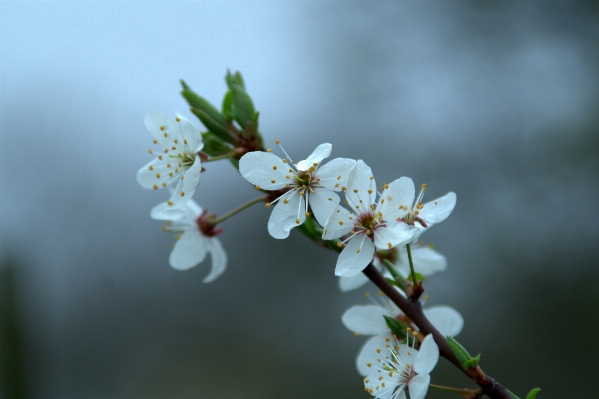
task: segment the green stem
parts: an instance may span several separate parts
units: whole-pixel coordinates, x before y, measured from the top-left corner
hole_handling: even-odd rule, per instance
[[[256,198],[246,203],[215,220],[211,223],[215,226],[220,223],[240,212],[254,204],[265,201],[268,197],[259,197],[261,198]]]
[[[474,391],[470,389],[464,388],[456,388],[444,386],[433,384],[429,384],[429,387],[434,388],[439,390],[455,392],[462,394],[470,394],[474,393]]]
[[[206,159],[201,162],[211,162],[223,159],[226,159],[238,154],[236,151],[231,151],[231,152],[217,156]]]
[[[384,264],[392,275],[395,281],[405,293],[407,289],[407,285],[405,279],[388,259],[384,259],[383,262]]]
[[[414,286],[418,285],[417,284],[417,281],[414,269],[411,251],[410,244],[408,244],[406,245],[408,257],[410,266],[411,274]]]

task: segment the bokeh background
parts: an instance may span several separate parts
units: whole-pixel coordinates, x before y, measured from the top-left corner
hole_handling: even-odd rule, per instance
[[[184,273],[167,265],[172,239],[148,213],[169,194],[143,190],[135,181],[135,172],[150,159],[151,140],[142,120],[151,111],[190,113],[179,93],[179,78],[213,103],[221,104],[226,68],[241,71],[260,115],[261,129],[268,144],[280,138],[291,156],[300,160],[322,142],[335,143],[333,156],[360,158],[371,166],[379,182],[406,175],[429,185],[428,200],[452,190],[459,198],[452,217],[422,237],[448,258],[449,268],[425,284],[432,303],[454,305],[467,321],[459,339],[473,353],[482,352],[482,368],[522,397],[535,385],[544,389],[539,398],[596,397],[599,365],[599,217],[599,8],[596,2],[427,1],[115,2],[0,2],[0,209],[0,350],[0,398],[367,398],[353,362],[364,337],[355,337],[340,324],[343,310],[365,302],[364,291],[340,294],[333,273],[336,255],[313,245],[296,231],[285,241],[274,240],[265,231],[269,211],[259,205],[226,222],[221,239],[229,255],[229,270],[213,284],[202,284],[210,261]],[[226,161],[207,165],[196,199],[207,209],[223,214],[256,194]],[[433,374],[433,382],[471,388],[473,384],[442,360]],[[448,393],[429,391],[429,398],[458,397]]]

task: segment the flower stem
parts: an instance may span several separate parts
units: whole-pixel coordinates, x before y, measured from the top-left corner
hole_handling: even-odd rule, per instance
[[[406,245],[410,268],[411,272],[411,276],[413,281],[414,286],[417,286],[417,280],[414,268],[411,251],[410,244],[408,244]]]
[[[238,154],[239,153],[234,150],[233,151],[220,155],[203,160],[203,162],[211,162],[223,159],[226,159]]]
[[[472,390],[465,388],[457,388],[444,386],[433,384],[429,384],[429,387],[434,388],[439,390],[455,392],[462,394],[471,394],[476,392]]]
[[[215,220],[211,223],[215,226],[219,223],[220,223],[240,212],[254,204],[264,201],[268,198],[266,197],[260,197],[252,200],[244,204]]]

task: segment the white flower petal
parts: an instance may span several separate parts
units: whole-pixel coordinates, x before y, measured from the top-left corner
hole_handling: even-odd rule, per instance
[[[401,345],[398,351],[397,350],[397,354],[400,360],[404,365],[413,364],[414,364],[414,360],[418,354],[418,350],[415,349],[411,347],[412,344],[410,340],[410,345],[403,343]]]
[[[365,284],[370,280],[362,273],[359,273],[355,275],[350,277],[339,277],[338,283],[339,287],[342,292],[347,292],[356,289]]]
[[[407,177],[402,177],[388,184],[388,188],[383,190],[381,193],[381,197],[379,200],[379,206],[377,210],[382,213],[385,220],[393,220],[404,217],[414,202],[415,190],[413,180]]]
[[[317,188],[314,193],[309,193],[307,190],[305,194],[309,196],[309,203],[315,218],[321,226],[325,226],[329,217],[335,210],[339,203],[340,199],[336,193],[326,188]]]
[[[372,261],[374,255],[375,249],[374,245],[371,239],[363,234],[358,234],[351,239],[349,241],[339,256],[336,266],[335,275],[340,276],[352,276],[359,273]]]
[[[358,160],[349,177],[345,194],[350,206],[354,212],[358,213],[357,210],[366,211],[370,211],[369,206],[374,203],[377,191],[376,182],[374,178],[370,167],[361,160]],[[355,208],[357,205],[358,209]]]
[[[364,376],[368,375],[378,367],[382,367],[382,363],[378,362],[377,358],[383,361],[389,350],[388,348],[386,339],[389,338],[389,343],[396,343],[391,333],[386,333],[384,334],[377,335],[367,340],[360,350],[356,362],[356,366],[360,375]],[[367,367],[369,363],[372,367]],[[380,349],[380,353],[376,351]]]
[[[347,310],[342,317],[342,321],[347,328],[352,331],[362,335],[374,335],[381,334],[389,330],[383,316],[393,317],[388,310],[379,306],[370,305],[372,306],[355,306]]]
[[[336,191],[341,191],[341,187],[346,186],[351,172],[357,161],[347,158],[336,158],[317,169],[315,176],[320,179],[319,183],[324,187]]]
[[[436,306],[428,308],[423,311],[425,315],[437,330],[444,336],[457,336],[461,331],[464,324],[464,320],[460,313],[448,306]]]
[[[324,159],[329,157],[331,153],[332,149],[332,145],[328,143],[323,143],[318,146],[308,158],[297,163],[297,169],[301,171],[307,171],[315,163],[319,163]]]
[[[174,173],[174,169],[173,165],[177,165],[175,161],[173,164],[169,164],[168,158],[163,157],[163,159],[156,158],[138,170],[136,177],[139,184],[146,189],[160,189],[165,187],[174,181],[177,180],[182,172]],[[170,171],[173,174],[169,175]]]
[[[195,228],[189,228],[184,231],[180,238],[176,241],[175,246],[170,255],[169,260],[170,265],[175,269],[180,270],[186,270],[195,266],[204,260],[207,252],[206,238]]]
[[[203,282],[208,283],[213,281],[223,273],[226,269],[227,260],[227,256],[220,242],[217,238],[207,238],[207,249],[211,254],[212,261],[211,270],[209,274],[204,278]]]
[[[429,374],[434,368],[437,363],[439,356],[439,350],[437,345],[434,340],[432,335],[428,334],[422,342],[420,349],[416,358],[414,362],[414,369],[416,373],[421,374]]]
[[[183,141],[182,145],[187,147],[193,154],[197,154],[203,147],[202,137],[200,131],[187,119],[181,115],[177,114],[180,120],[178,124],[180,135]]]
[[[283,239],[288,237],[291,229],[297,226],[305,221],[305,207],[303,197],[296,191],[285,197],[289,200],[287,204],[282,197],[272,211],[272,212],[268,222],[268,230],[272,238]],[[299,219],[300,223],[296,223],[296,219]]]
[[[379,227],[374,230],[374,242],[377,248],[384,250],[387,250],[398,245],[402,245],[411,241],[414,235],[415,229],[411,229],[406,223],[400,222],[394,220],[387,223],[387,227]]]
[[[265,190],[276,190],[284,188],[286,184],[292,182],[294,173],[292,168],[278,157],[270,152],[254,151],[246,154],[240,159],[239,166],[240,172],[245,179],[252,184],[259,186]]]
[[[410,381],[408,385],[409,395],[410,393],[410,399],[424,399],[428,390],[429,385],[430,381],[430,374],[420,374],[413,377]]]
[[[456,193],[450,192],[444,196],[436,199],[436,200],[426,203],[420,211],[418,216],[427,223],[428,227],[441,222],[449,216],[453,210],[457,200]]]
[[[173,142],[173,135],[179,136],[179,131],[177,128],[177,123],[174,118],[167,115],[161,112],[156,112],[149,114],[145,117],[144,122],[145,126],[155,140],[164,148],[170,148]]]
[[[325,240],[329,240],[337,238],[349,233],[353,227],[353,219],[355,215],[350,214],[346,209],[340,206],[338,206],[329,217],[327,222],[324,227],[323,238]]]

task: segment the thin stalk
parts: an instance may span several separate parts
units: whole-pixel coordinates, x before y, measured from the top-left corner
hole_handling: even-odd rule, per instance
[[[472,390],[467,388],[457,388],[444,386],[433,384],[429,384],[429,387],[434,388],[439,390],[448,391],[454,392],[462,394],[472,394],[476,392]]]
[[[211,162],[223,159],[226,159],[239,154],[237,153],[239,152],[233,151],[217,156],[206,159],[201,162]]]
[[[266,197],[260,197],[252,200],[246,203],[224,215],[218,218],[212,222],[214,226],[226,220],[231,217],[247,208],[256,203],[264,201],[268,198]]]

